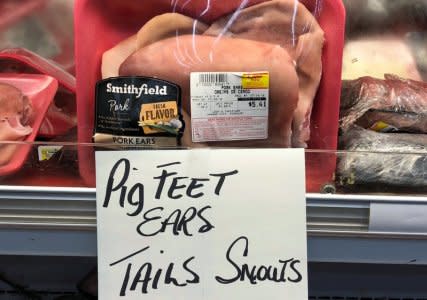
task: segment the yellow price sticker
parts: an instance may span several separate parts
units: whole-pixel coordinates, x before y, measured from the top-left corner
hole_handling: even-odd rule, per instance
[[[242,76],[242,85],[243,89],[268,89],[269,87],[269,73],[265,72],[261,73],[244,73]]]

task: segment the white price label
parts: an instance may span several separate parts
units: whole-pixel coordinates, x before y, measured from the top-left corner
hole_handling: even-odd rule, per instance
[[[191,91],[191,112],[192,138],[193,142],[222,141],[268,139],[269,82],[269,72],[227,72],[223,73],[213,72],[193,72],[190,79]]]

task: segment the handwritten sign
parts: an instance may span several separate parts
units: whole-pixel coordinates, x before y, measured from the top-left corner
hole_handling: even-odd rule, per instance
[[[307,274],[304,151],[296,149],[270,149],[258,150],[188,150],[96,152],[97,188],[98,251],[99,293],[100,299],[200,299],[204,300],[233,299],[307,299]]]

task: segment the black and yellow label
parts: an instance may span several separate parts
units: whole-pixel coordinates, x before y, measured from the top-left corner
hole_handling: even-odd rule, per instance
[[[94,141],[103,143],[105,139],[100,137],[110,136],[114,144],[119,136],[127,137],[125,138],[135,137],[135,141],[145,141],[145,139],[138,139],[138,137],[153,137],[174,138],[178,144],[184,129],[184,124],[182,116],[180,98],[181,92],[179,86],[167,81],[146,77],[118,77],[116,78],[111,78],[98,82],[96,89],[96,107]],[[156,139],[162,141],[166,139]]]

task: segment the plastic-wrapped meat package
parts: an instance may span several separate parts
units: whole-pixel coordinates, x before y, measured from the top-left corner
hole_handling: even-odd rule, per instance
[[[24,91],[29,103],[36,108],[33,116],[35,120],[31,124],[31,133],[18,140],[3,134],[9,132],[4,126],[0,130],[0,170],[0,174],[3,184],[10,185],[33,185],[62,186],[67,185],[82,186],[81,180],[75,179],[80,177],[76,170],[78,166],[75,158],[77,150],[69,147],[62,147],[51,144],[55,142],[59,144],[77,142],[75,87],[75,78],[61,67],[52,61],[44,58],[28,50],[19,48],[8,48],[0,51],[0,78],[13,83],[20,83],[20,89]],[[50,145],[44,145],[40,142],[49,140]]]
[[[392,131],[422,133],[427,133],[427,83],[407,79],[403,79],[393,75],[385,75],[385,80],[369,77],[364,77],[351,81],[344,81],[342,87],[340,125],[345,132],[351,125],[356,124],[365,128],[370,128],[376,131],[388,132]]]
[[[268,141],[232,143],[231,146],[247,145],[261,147],[259,146],[291,147],[291,136],[293,146],[305,147],[310,135],[310,119],[313,102],[320,82],[322,66],[321,59],[324,37],[323,32],[315,18],[301,3],[290,0],[272,0],[249,7],[242,6],[231,14],[221,18],[208,25],[200,21],[178,13],[167,13],[154,17],[144,25],[138,33],[107,52],[102,63],[103,76],[143,76],[156,77],[176,83],[182,88],[183,110],[190,115],[190,72],[231,72],[239,70],[244,72],[263,71],[270,71],[271,89],[271,104],[269,131],[276,133]],[[117,69],[118,57],[124,53],[128,54],[120,66],[117,75],[108,69]],[[195,146],[185,136],[183,146]],[[247,54],[241,55],[241,49],[247,49]]]
[[[423,134],[387,133],[380,133],[364,129],[357,126],[352,126],[341,138],[341,148],[348,151],[340,156],[337,171],[337,178],[339,183],[344,186],[348,187],[360,185],[387,187],[416,188],[427,189],[427,135]]]
[[[40,128],[37,133],[39,138],[55,138],[67,134],[70,130],[76,126],[76,121],[75,78],[61,67],[53,62],[42,57],[26,49],[16,48],[8,48],[0,51],[0,74],[43,74],[53,77],[58,80],[59,87],[54,100],[51,104]]]
[[[280,0],[234,0],[229,2],[197,0],[183,1],[146,1],[137,6],[131,1],[93,1],[77,0],[76,5],[77,60],[78,92],[79,141],[86,142],[93,137],[94,141],[130,145],[202,147],[314,147],[337,149],[337,124],[332,124],[338,117],[339,84],[343,35],[343,14],[341,1],[320,0],[312,1]],[[93,41],[88,37],[108,31],[108,39]],[[97,102],[88,87],[96,82]],[[84,177],[91,177],[86,166],[80,166]],[[89,33],[85,31],[88,18],[93,21]],[[333,88],[325,88],[325,82],[334,82]],[[177,143],[166,141],[166,137],[172,137]],[[93,51],[86,50],[93,45]],[[325,48],[325,40],[330,47]]]

